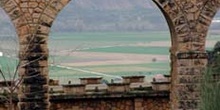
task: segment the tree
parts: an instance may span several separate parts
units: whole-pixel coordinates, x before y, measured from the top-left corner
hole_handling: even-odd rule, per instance
[[[219,103],[220,95],[220,42],[217,42],[213,50],[208,52],[208,56],[209,54],[207,69],[203,76],[202,81],[201,87],[202,89],[202,100],[201,109],[204,110],[219,110],[220,106],[220,101]]]

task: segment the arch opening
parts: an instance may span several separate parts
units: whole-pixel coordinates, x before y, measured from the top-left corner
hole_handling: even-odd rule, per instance
[[[16,30],[11,20],[2,8],[0,10],[0,26],[1,24],[0,31],[0,68],[2,72],[2,74],[0,77],[0,79],[4,81],[4,76],[9,82],[9,80],[12,81],[16,79],[13,79],[13,77],[15,74],[17,78],[18,77],[16,72],[15,72],[18,66],[19,66],[18,61],[19,42],[18,37],[16,33]]]
[[[84,77],[95,77],[99,76],[109,79],[116,78],[126,75],[144,75],[149,77],[148,81],[151,81],[152,76],[156,74],[170,74],[170,65],[169,50],[171,43],[170,44],[169,30],[166,22],[158,9],[152,1],[141,0],[137,3],[125,0],[116,2],[119,4],[112,4],[116,1],[110,0],[108,4],[113,5],[108,7],[104,2],[107,2],[102,0],[94,2],[85,0],[83,1],[71,1],[66,8],[62,11],[53,25],[49,43],[51,56],[53,67],[51,68],[50,75],[53,78],[59,78],[61,73],[63,77],[64,71],[68,74],[62,79],[66,81],[62,82],[66,84],[71,77],[75,78]],[[126,2],[130,3],[126,8],[121,11],[117,11],[122,9],[120,6]],[[131,6],[136,3],[135,7]],[[62,46],[58,46],[59,43]],[[57,67],[53,66],[57,64]]]

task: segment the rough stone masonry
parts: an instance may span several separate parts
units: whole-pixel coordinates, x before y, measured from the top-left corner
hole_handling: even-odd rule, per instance
[[[171,96],[172,110],[181,110],[198,109],[200,101],[200,80],[202,73],[206,66],[207,59],[205,53],[205,41],[208,29],[215,14],[218,10],[220,6],[220,0],[153,0],[159,7],[162,11],[167,21],[170,28],[172,45],[171,49],[172,83],[172,89]],[[0,0],[0,5],[10,17],[14,24],[19,38],[20,48],[19,53],[19,57],[22,65],[19,68],[19,74],[21,79],[23,79],[19,94],[19,106],[20,110],[48,110],[50,104],[48,94],[48,48],[47,44],[49,32],[53,22],[58,13],[70,0]]]
[[[206,67],[207,61],[207,56],[205,50],[205,43],[208,30],[214,16],[219,9],[220,5],[220,0],[152,0],[156,3],[163,13],[167,21],[170,28],[172,45],[171,50],[171,63],[172,67],[171,74],[171,105],[171,110],[198,110],[201,101],[200,98],[200,88],[201,76]]]
[[[18,105],[20,110],[48,110],[50,105],[49,101],[48,88],[48,48],[47,44],[49,32],[53,22],[57,15],[61,10],[70,0],[0,0],[0,4],[1,6],[9,16],[13,23],[16,29],[19,40],[20,47],[19,52],[20,65],[19,70],[19,75],[22,80],[22,83],[19,89],[19,103]]]

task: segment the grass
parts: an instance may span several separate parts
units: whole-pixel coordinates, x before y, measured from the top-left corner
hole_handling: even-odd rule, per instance
[[[61,50],[71,50],[80,49],[76,51],[91,52],[99,52],[112,53],[135,54],[146,54],[165,55],[169,55],[169,47],[152,47],[130,46],[126,45],[141,43],[146,43],[154,41],[170,41],[170,36],[168,32],[87,32],[85,33],[55,33],[50,36],[49,44],[51,49],[55,49],[58,53]],[[108,65],[86,66],[76,67],[78,68],[98,72],[100,72],[111,75],[129,75],[136,74],[140,73],[145,75],[149,75],[149,73],[155,74],[158,73],[163,73],[169,71],[169,62],[158,62],[156,63],[142,64]],[[52,77],[63,77],[68,78],[66,77],[77,78],[87,76],[97,76],[93,74],[70,70],[59,68],[51,68],[50,75]],[[55,62],[72,62],[80,60],[80,56],[77,58],[69,56],[54,56]],[[117,46],[122,45],[124,46]]]
[[[11,78],[13,76],[15,71],[18,64],[17,60],[13,59],[15,58],[11,58],[3,56],[1,57],[0,58],[0,65],[1,71],[5,74],[3,75],[7,78]],[[3,78],[1,74],[0,79],[0,80],[4,80],[1,78]],[[11,74],[12,76],[10,76]]]
[[[157,73],[161,73],[163,74],[168,72],[169,70],[168,65],[170,64],[166,62],[158,62],[156,63],[143,64],[139,64],[115,65],[106,65],[90,66],[86,66],[80,67],[78,68],[83,69],[85,70],[99,72],[110,75],[116,75],[120,76],[125,75],[135,75],[139,74],[144,75],[152,75]],[[50,67],[50,76],[53,77],[70,77],[77,78],[87,76],[96,76],[98,75],[87,73],[71,70],[66,69],[57,67]]]
[[[64,50],[68,50],[83,49],[82,51],[89,52],[103,52],[110,53],[115,52],[113,53],[135,54],[148,54],[169,55],[168,47],[151,47],[119,46],[116,45],[127,45],[141,43],[146,43],[154,41],[170,41],[169,32],[87,32],[85,33],[53,33],[49,38],[49,46],[50,50],[54,50],[58,53]],[[141,64],[137,64],[131,65],[133,64],[117,65],[109,65],[87,66],[83,66],[78,68],[95,71],[103,70],[104,74],[117,75],[126,75],[142,73],[148,75],[148,72],[152,72],[156,71],[160,72],[169,70],[169,64],[161,62],[163,63],[157,62],[159,63]],[[49,76],[59,78],[76,78],[88,76],[96,76],[98,75],[71,70],[55,67],[50,67],[50,72]],[[67,63],[82,60],[80,56],[75,57],[69,56],[62,56],[56,55],[58,56],[51,56],[51,62],[60,63]],[[3,71],[7,71],[8,69],[7,65],[10,65],[10,70],[13,72],[17,62],[13,59],[7,58],[0,58],[0,63],[5,70]],[[106,46],[116,46],[118,47],[99,48]],[[92,49],[84,49],[88,47]]]
[[[145,72],[162,71],[168,71],[169,69],[169,63],[167,62],[156,62],[158,63],[154,63],[138,64],[127,64],[111,65],[105,65],[87,66],[79,67],[79,68],[88,70],[102,72],[116,75],[118,73],[128,73],[132,71],[132,72],[136,72],[137,73],[145,71]]]
[[[89,47],[96,47],[110,45],[114,45],[123,44],[121,45],[133,44],[143,42],[160,41],[170,41],[169,33],[167,32],[96,32],[92,33],[86,32],[88,33],[56,33],[51,35],[50,38],[49,43],[49,47],[52,49],[58,49],[56,50],[65,49],[71,49],[80,48],[78,49]]]

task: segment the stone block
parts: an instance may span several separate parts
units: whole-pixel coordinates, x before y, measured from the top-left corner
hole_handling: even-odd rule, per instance
[[[20,61],[20,67],[24,68],[28,68],[26,69],[30,68],[34,68],[41,67],[41,68],[49,66],[48,65],[48,60],[35,60],[31,61],[27,60],[24,60]]]
[[[49,76],[46,76],[36,75],[34,76],[25,76],[27,77],[24,76],[22,80],[22,83],[25,84],[39,84],[37,85],[42,84],[40,85],[48,84],[49,80]]]
[[[106,92],[108,87],[107,86],[106,84],[88,84],[90,85],[86,85],[85,88],[86,92],[89,93],[89,92],[92,93],[96,93],[94,92],[101,93],[105,93]]]
[[[37,92],[41,93],[45,93],[49,90],[49,86],[47,85],[42,85],[44,86],[40,85],[35,84],[37,85],[31,84],[33,85],[29,85],[21,86],[19,87],[19,91],[22,93],[28,93],[26,94],[30,93],[34,93]]]
[[[201,102],[198,100],[181,100],[179,101],[178,102],[178,108],[175,109],[177,110],[193,110],[198,109]]]
[[[18,95],[19,99],[18,97],[19,102],[35,102],[33,101],[41,102],[48,101],[49,96],[46,92],[45,94],[43,93],[34,93],[30,94],[24,94],[26,95],[20,94]]]
[[[191,84],[196,83],[200,83],[201,81],[202,76],[198,74],[199,75],[179,75],[176,80],[177,83],[180,84],[188,84],[186,83]]]
[[[123,83],[143,83],[144,81],[145,76],[122,76],[123,80]]]
[[[20,46],[21,51],[27,50],[25,48],[26,47],[31,44],[34,44],[32,45],[36,44],[40,45],[44,50],[48,50],[48,47],[45,46],[47,46],[48,36],[44,35],[24,35],[23,37],[19,38],[19,44],[24,46],[23,47],[23,48],[21,47]],[[43,46],[42,45],[43,43],[45,45]],[[26,31],[28,30],[23,30]]]
[[[61,0],[60,3],[64,5],[68,4],[70,1],[71,0]]]
[[[75,95],[79,94],[77,95],[84,94],[85,94],[85,85],[83,84],[69,84],[67,85],[62,85],[63,87],[64,93],[69,94],[77,94]]]
[[[49,53],[25,53],[19,52],[19,59],[22,60],[27,60],[31,61],[40,60],[48,60],[48,57]]]
[[[48,102],[19,102],[18,105],[20,110],[49,110],[50,103]]]
[[[128,92],[130,90],[129,85],[131,84],[127,83],[117,83],[113,84],[108,84],[108,92]]]
[[[18,69],[19,76],[36,76],[34,75],[48,76],[49,71],[48,67],[39,67],[33,68],[29,67],[29,68],[22,67]]]
[[[173,87],[178,91],[182,91],[195,92],[199,92],[201,89],[201,85],[198,83],[187,83],[189,84],[185,83],[187,84],[178,84]]]
[[[49,85],[52,86],[58,86],[59,84],[59,80],[49,79]]]
[[[56,16],[58,12],[58,11],[49,6],[44,10],[44,14],[45,14],[49,16],[54,19]]]
[[[177,61],[177,66],[180,67],[189,67],[193,65],[192,61],[190,61],[187,59],[182,59]]]
[[[84,85],[89,84],[101,84],[102,77],[89,77],[87,78],[80,78],[81,85],[82,84],[86,84]]]
[[[7,2],[6,1],[3,7],[6,12],[9,12],[17,8],[16,3],[13,1],[11,0]]]
[[[20,48],[20,53],[43,53],[41,52],[49,53],[49,51],[47,47],[47,44],[44,44],[34,43],[34,39],[38,39],[33,37],[33,40],[32,38],[28,38],[26,39],[30,41],[30,42],[26,44],[20,44],[19,50]],[[39,38],[38,40],[40,40]]]
[[[180,75],[199,75],[203,72],[205,71],[205,67],[181,67],[177,68],[177,74]]]
[[[170,82],[152,82],[152,89],[156,91],[170,91]]]

